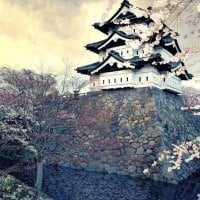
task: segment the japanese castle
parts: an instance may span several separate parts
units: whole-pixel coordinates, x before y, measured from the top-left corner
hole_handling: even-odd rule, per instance
[[[86,45],[86,49],[94,53],[99,55],[99,61],[76,69],[78,73],[84,74],[90,76],[90,91],[95,91],[125,88],[156,87],[162,90],[164,90],[178,94],[182,94],[181,83],[182,80],[188,80],[192,78],[192,75],[188,73],[181,59],[177,58],[181,51],[176,38],[179,33],[174,32],[162,22],[158,22],[153,16],[151,8],[145,10],[135,7],[127,0],[123,0],[119,9],[108,21],[100,23],[95,23],[93,26],[108,37],[104,40]]]

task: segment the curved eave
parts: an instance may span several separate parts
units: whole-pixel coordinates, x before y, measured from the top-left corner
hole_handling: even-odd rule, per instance
[[[99,66],[95,69],[91,71],[91,74],[98,74],[100,70],[101,70],[107,66],[106,64],[109,59],[112,58],[117,62],[119,62],[123,64],[123,63],[125,60],[117,53],[113,51],[112,51],[110,52],[109,53],[109,54],[105,60],[99,64]]]
[[[91,51],[95,53],[99,53],[102,50],[106,50],[108,48],[119,46],[125,44],[125,40],[128,39],[140,39],[140,37],[135,35],[127,35],[122,32],[116,30],[105,40],[104,40],[94,43],[88,44],[86,47],[86,49]],[[122,42],[118,44],[117,43],[117,41],[115,42],[112,40],[105,46],[104,46],[111,38],[115,36],[116,35],[120,37],[117,40],[121,40]],[[116,43],[116,44],[111,44],[112,43]],[[123,40],[124,38],[124,42],[123,44]],[[110,44],[110,47],[109,45]]]
[[[102,26],[101,23],[97,23],[93,24],[94,28],[95,28],[105,34],[108,34],[110,30],[116,29],[116,28],[121,26],[117,24],[116,24],[112,21],[108,22],[105,22]],[[147,24],[151,22],[152,20],[148,18],[142,17],[137,18],[133,13],[128,12],[126,15],[121,15],[116,19],[130,19],[131,23],[139,23],[146,22]]]
[[[179,62],[171,62],[167,64],[163,65],[158,65],[157,68],[159,71],[166,71],[166,70],[170,72],[175,72],[181,67],[179,67],[180,65],[184,66],[184,63],[181,61],[177,61]],[[193,75],[187,72],[189,71],[185,70],[184,69],[184,73],[183,71],[180,75],[175,75],[178,77],[182,80],[188,80],[192,79]]]
[[[168,45],[165,44],[171,44],[169,43],[164,43],[163,41],[160,43],[161,47],[162,47],[173,55],[176,55],[178,53],[178,49],[177,48],[172,45],[174,44]]]
[[[193,75],[187,72],[189,71],[185,70],[184,73],[180,74],[178,77],[182,80],[191,80],[193,77]]]
[[[188,74],[189,79],[192,79],[194,77],[193,74],[187,72],[187,71],[186,69],[187,76]]]
[[[180,61],[176,62],[170,62],[168,65],[170,70],[171,69],[175,69],[180,65],[182,65],[182,62]]]
[[[128,0],[124,0],[121,4],[120,8],[118,9],[114,15],[101,26],[100,23],[95,23],[93,26],[97,29],[106,34],[108,34],[110,28],[114,28],[115,26],[114,22],[113,24],[114,19],[119,17],[118,15],[120,14],[121,15],[120,13],[124,8],[128,8],[132,7],[132,5]],[[129,12],[129,14],[133,15],[133,14]],[[121,18],[123,16],[120,17]]]
[[[170,69],[170,71],[175,71],[176,72],[179,68],[180,65],[184,66],[184,63],[181,61],[177,61],[179,62],[170,62],[168,65],[168,69]],[[188,80],[192,79],[193,75],[187,72],[189,71],[185,70],[184,69],[184,73],[183,71],[180,75],[176,75],[182,80]]]
[[[95,70],[101,63],[100,62],[96,62],[94,63],[80,67],[79,67],[75,70],[79,73],[87,75],[90,75],[91,71]]]
[[[111,26],[113,26],[112,28],[114,28],[114,23],[112,22],[123,9],[125,5],[128,9],[127,3],[126,3],[123,1],[120,7],[114,15],[107,21],[101,26],[101,24],[99,23],[95,23],[93,26],[97,29],[106,34],[108,34],[109,28],[111,28]]]
[[[181,61],[177,61],[179,62],[172,62],[165,64],[159,64],[155,66],[159,71],[170,71],[168,72],[176,71],[176,69],[181,63]],[[163,60],[165,59],[161,58],[163,62]]]
[[[114,32],[120,36],[125,38],[126,39],[141,39],[139,36],[135,35],[128,35],[124,33],[121,31],[119,31],[115,30]]]
[[[161,41],[161,45],[167,50],[174,55],[177,53],[181,53],[182,52],[178,43],[176,39],[172,38],[170,35],[166,35],[168,36],[162,37]],[[175,44],[175,48],[174,46]],[[167,45],[168,44],[170,45]]]
[[[129,8],[133,5],[131,4],[130,3],[130,2],[126,0],[124,0],[121,4],[121,5],[119,9],[117,11],[106,23],[109,23],[113,21],[116,17],[123,9],[125,7]]]
[[[168,35],[164,37],[163,36],[161,40],[165,43],[172,43],[174,39],[170,36]]]
[[[120,62],[124,62],[126,60],[124,58],[119,55],[120,54],[114,51],[110,51],[109,54],[109,56],[111,56]]]
[[[107,42],[114,36],[115,32],[113,32],[107,39],[94,43],[88,44],[86,47],[87,50],[90,50],[94,52],[95,53],[99,53],[99,50],[98,49]]]
[[[158,54],[152,54],[146,62],[143,58],[138,57],[140,56],[135,56],[134,58],[130,59],[131,64],[135,66],[135,67],[139,69],[143,67],[144,64],[151,63],[154,61],[157,61],[158,62],[162,60],[161,56],[158,52]]]
[[[86,49],[98,54],[99,52],[98,48],[107,41],[107,40],[108,39],[97,42],[89,44],[85,46]]]
[[[177,76],[182,80],[191,80],[194,76],[186,70],[184,70],[184,72]],[[178,62],[173,62],[177,65],[174,65],[174,68],[177,68],[177,70],[179,65],[185,66],[184,62],[180,61]],[[176,72],[176,69],[175,70]]]
[[[95,26],[93,27],[105,34],[109,34],[108,33],[110,29],[114,29],[115,28],[115,24],[113,23],[111,23],[107,24],[107,23],[101,26],[100,23],[96,23],[92,25]]]
[[[113,51],[111,51],[107,57],[103,62],[98,62],[88,65],[80,67],[79,67],[75,70],[79,73],[87,75],[91,75],[92,71],[93,71],[99,68],[103,65],[112,57],[117,61],[119,62],[123,62],[124,60],[123,58],[118,55],[119,54]]]
[[[115,59],[117,61],[115,62],[120,62],[123,66],[124,62],[125,62],[129,61],[132,66],[135,66],[135,68],[139,69],[143,67],[143,65],[147,63],[151,63],[153,61],[160,61],[161,59],[161,55],[159,54],[154,54],[146,61],[145,61],[141,58],[137,56],[136,56],[131,59],[125,59],[120,56],[117,52],[111,51],[108,56],[97,68],[93,70],[92,74],[98,74],[100,70],[101,70],[105,67],[107,66],[105,65],[107,62],[111,57]],[[125,66],[124,66],[127,70],[129,68]],[[131,69],[133,68],[131,67],[130,67]]]

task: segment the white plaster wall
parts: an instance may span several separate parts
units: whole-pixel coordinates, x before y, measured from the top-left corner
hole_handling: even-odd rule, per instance
[[[106,54],[107,55],[108,55],[110,51],[114,50],[115,52],[119,53],[119,55],[125,59],[129,59],[133,58],[134,54],[135,55],[133,50],[132,48],[125,45],[123,45],[123,46],[111,48],[107,49]]]
[[[182,93],[181,80],[180,78],[175,76],[168,75],[165,77],[165,81],[166,80],[164,85],[164,89],[172,91],[176,91],[177,92]]]
[[[111,48],[107,49],[106,54],[103,56],[108,56],[109,52],[112,50],[116,51],[120,56],[126,59],[130,59],[134,57],[135,56],[142,55],[143,53],[143,48],[145,47],[141,46],[138,50],[135,50],[130,47],[126,45],[123,45],[123,46]],[[152,53],[153,53],[155,54],[160,53],[163,59],[166,60],[170,60],[170,59],[172,55],[172,54],[163,48],[156,48],[158,49],[154,49]]]
[[[118,71],[105,73],[100,74],[99,78],[100,82],[100,88],[103,89],[120,88],[129,87],[133,87],[133,81],[132,83],[133,77],[133,71],[131,70],[120,70],[122,71]]]
[[[126,59],[130,59],[134,57],[135,56],[143,55],[143,47],[142,45],[139,49],[135,50],[129,46],[127,45],[123,45],[123,46],[111,48],[107,49],[106,53],[106,57],[110,51],[113,50],[117,52],[117,54],[118,52],[120,56]]]
[[[151,66],[147,66],[145,67],[144,67],[140,70],[134,70],[130,69],[117,71],[113,72],[101,73],[100,75],[94,76],[94,74],[91,78],[91,91],[96,91],[104,89],[113,89],[131,87],[139,88],[144,87],[156,87],[160,89],[165,90],[173,91],[179,93],[181,93],[181,82],[180,78],[166,74],[160,74],[157,69]]]
[[[160,53],[163,59],[166,60],[170,60],[170,57],[173,55],[165,49],[163,48],[156,48],[158,49],[154,49],[153,53],[155,54]]]
[[[161,88],[160,78],[159,80],[160,73],[154,68],[154,67],[147,65],[149,66],[144,67],[141,69],[136,71],[134,76],[133,80],[135,87],[145,87],[152,86],[156,87]]]
[[[99,82],[99,75],[93,75],[91,76],[90,77],[90,91],[99,91],[100,90],[99,85],[100,87]]]

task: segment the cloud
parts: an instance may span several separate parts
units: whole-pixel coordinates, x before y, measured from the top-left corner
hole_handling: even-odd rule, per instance
[[[62,58],[68,58],[71,60],[78,60],[82,53],[89,31],[88,31],[91,20],[91,14],[89,11],[89,5],[86,6],[78,1],[56,0],[58,1],[46,0],[42,1],[38,0],[31,1],[27,0],[9,0],[11,1],[0,0],[0,9],[1,13],[0,22],[1,29],[0,36],[0,65],[18,65],[21,67],[25,67],[37,65],[41,60],[45,60],[53,61],[48,57],[53,57],[58,60]],[[92,5],[92,0],[87,2]],[[56,64],[57,60],[52,63]],[[101,6],[101,3],[96,4]]]

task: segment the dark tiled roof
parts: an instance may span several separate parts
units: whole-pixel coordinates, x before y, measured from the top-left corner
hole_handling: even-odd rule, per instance
[[[120,26],[116,24],[115,25],[113,21],[107,21],[109,22],[105,22],[102,26],[101,23],[97,23],[93,24],[94,27],[102,32],[106,34],[108,34],[108,33],[110,29],[113,30]],[[148,17],[148,19],[144,17],[137,18],[133,13],[128,12],[127,14],[123,15],[122,14],[117,17],[117,19],[123,19],[121,20],[127,19],[127,18],[131,20],[131,22],[138,23],[144,23],[142,22],[150,23],[151,21]]]
[[[131,59],[124,59],[124,58],[120,56],[120,54],[114,51],[110,51],[108,57],[102,62],[97,62],[92,64],[77,68],[77,71],[80,73],[89,75],[92,71],[98,68],[103,64],[107,62],[107,60],[111,57],[115,58],[117,60],[122,63],[128,61],[137,68],[140,68],[146,63],[154,61],[161,61],[163,60],[160,54],[153,54],[149,57],[148,61],[146,61],[142,58],[138,56],[135,56]],[[169,71],[177,67],[181,64],[181,61],[177,61],[179,62],[170,62],[169,64],[161,65],[156,66],[157,69],[163,71],[163,70],[167,70]],[[187,76],[190,78],[192,78],[192,74],[189,74],[186,70],[186,76],[185,75],[180,75],[180,77],[182,80],[186,80],[187,79],[186,77]]]
[[[91,71],[95,70],[101,63],[102,62],[96,62],[85,66],[79,67],[75,70],[78,72],[84,74],[88,74],[89,75]]]
[[[187,72],[189,71],[185,70],[186,71],[178,76],[181,80],[185,80],[192,79],[194,76],[191,74]]]
[[[127,0],[123,0],[122,5],[124,5],[128,7],[129,7],[133,5]]]
[[[112,51],[108,53],[110,54],[109,55],[103,62],[99,62],[93,63],[92,64],[80,67],[77,68],[76,71],[83,74],[88,74],[88,76],[91,72],[92,71],[96,69],[106,62],[110,57],[113,57],[121,62],[122,62],[125,60],[121,57],[120,57],[118,53],[113,51]]]
[[[114,32],[123,37],[129,39],[139,39],[141,38],[137,35],[132,35],[134,34],[128,35],[121,31],[115,30],[114,31]]]
[[[106,40],[103,40],[96,42],[88,44],[87,44],[86,48],[89,48],[87,49],[91,48],[95,48],[95,49],[102,45],[102,44],[108,40],[109,39],[104,39]]]
[[[146,63],[145,62],[147,61],[145,61],[141,58],[137,56],[136,56],[131,59],[124,59],[124,58],[120,56],[120,54],[114,51],[110,51],[108,57],[102,62],[97,62],[92,64],[77,68],[77,72],[84,74],[88,74],[89,75],[92,71],[96,69],[106,62],[107,62],[107,60],[111,57],[115,58],[117,60],[122,63],[126,61],[130,61],[131,63],[131,64],[135,65],[142,62]],[[160,57],[160,54],[152,54],[150,57],[149,61],[152,60],[153,60]]]
[[[93,26],[101,31],[106,34],[108,34],[109,28],[111,23],[112,25],[110,26],[114,25],[113,22],[113,21],[116,17],[121,11],[124,7],[124,6],[128,8],[129,8],[133,5],[127,0],[124,0],[121,4],[120,8],[117,11],[110,19],[105,22],[103,26],[101,26],[101,23],[95,23]],[[129,12],[128,11],[126,15],[124,15],[120,14],[117,18],[118,19],[123,19],[128,18],[135,17],[135,15],[133,13]]]
[[[163,42],[166,43],[170,43],[174,40],[171,36],[167,35],[169,36],[162,37]]]
[[[133,5],[131,4],[130,3],[128,0],[123,0],[123,2],[122,2],[120,7],[116,13],[105,23],[107,23],[111,22],[119,13],[123,8],[124,6],[128,8],[129,8]]]
[[[100,47],[105,43],[111,39],[109,38],[112,38],[114,34],[116,34],[126,39],[140,39],[140,37],[136,35],[130,34],[132,35],[128,35],[121,31],[115,30],[113,32],[107,39],[93,43],[87,45],[86,47],[87,49],[92,51],[96,53],[99,53],[98,48]]]
[[[122,62],[126,61],[125,60],[124,58],[120,56],[120,54],[112,50],[112,51],[109,52],[109,55],[113,57],[119,61]]]
[[[145,62],[144,59],[138,56],[133,57],[131,60],[130,60],[132,64],[134,64],[140,62]],[[153,54],[149,57],[148,61],[155,60],[153,59],[159,58],[162,56],[159,54]]]
[[[148,61],[144,61],[144,59],[138,56],[134,56],[133,58],[129,59],[125,59],[121,56],[120,55],[120,54],[114,51],[111,51],[109,54],[116,59],[121,62],[125,62],[128,61],[132,64],[135,65],[133,64],[137,64],[141,62],[145,62],[152,61],[159,58],[161,59],[161,55],[159,54],[153,54],[149,57]]]
[[[179,62],[170,62],[169,64],[172,70],[173,69],[177,67],[181,64],[181,61],[177,61]]]

